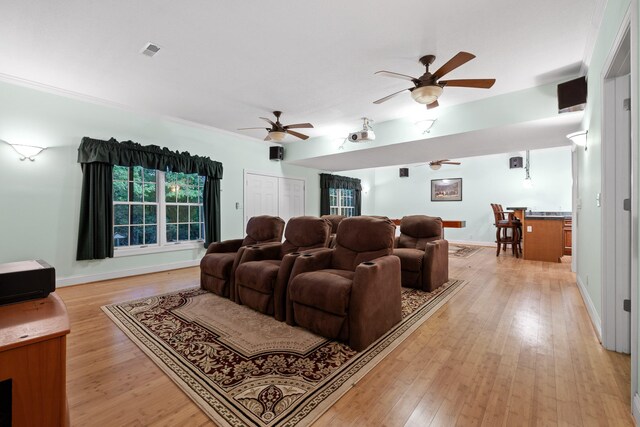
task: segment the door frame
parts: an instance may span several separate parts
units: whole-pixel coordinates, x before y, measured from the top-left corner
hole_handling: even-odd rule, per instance
[[[601,123],[600,135],[602,159],[601,157],[602,176],[603,206],[601,220],[602,241],[603,247],[601,282],[602,312],[601,338],[603,346],[608,349],[615,349],[615,340],[616,324],[615,320],[616,302],[616,283],[610,278],[615,269],[613,256],[615,245],[615,241],[613,221],[616,208],[612,203],[610,193],[615,181],[615,147],[603,143],[608,135],[607,130],[609,125],[604,121],[611,116],[605,112],[610,94],[605,89],[605,83],[627,32],[629,32],[630,42],[631,85],[630,94],[632,103],[631,110],[631,166],[630,173],[631,189],[630,193],[631,203],[631,247],[630,252],[631,312],[631,343],[630,347],[631,357],[631,408],[636,421],[640,420],[640,398],[638,394],[638,308],[638,244],[638,154],[638,59],[636,55],[638,48],[637,40],[638,12],[637,0],[632,0],[619,29],[611,49],[605,60],[600,77],[602,96],[600,103]]]

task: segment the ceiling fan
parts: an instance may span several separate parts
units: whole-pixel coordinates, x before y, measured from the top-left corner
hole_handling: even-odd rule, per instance
[[[442,166],[444,164],[456,165],[460,165],[462,163],[448,160],[449,159],[441,159],[443,160],[430,161],[428,164],[432,170],[439,170]]]
[[[268,141],[282,142],[287,133],[303,140],[310,138],[308,136],[290,129],[301,128],[313,128],[313,125],[309,123],[302,123],[286,125],[282,125],[279,120],[282,113],[281,111],[273,111],[276,121],[274,122],[268,118],[260,117],[259,118],[267,122],[271,125],[271,128],[258,127],[240,128],[237,130],[266,129],[268,132],[268,136],[263,140]]]
[[[373,102],[379,104],[407,90],[409,90],[413,99],[417,102],[426,105],[428,109],[434,108],[438,106],[438,98],[442,94],[444,86],[490,89],[495,82],[495,79],[469,79],[447,80],[439,80],[440,78],[474,58],[476,56],[467,52],[460,52],[452,58],[433,73],[429,73],[429,67],[435,60],[435,55],[425,55],[418,60],[425,66],[426,70],[422,77],[417,78],[402,74],[388,71],[378,71],[374,74],[379,74],[384,76],[402,79],[411,81],[415,87],[401,90]]]

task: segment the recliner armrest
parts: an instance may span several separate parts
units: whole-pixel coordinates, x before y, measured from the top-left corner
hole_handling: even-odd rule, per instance
[[[281,253],[282,243],[266,243],[264,244],[252,245],[246,246],[243,252],[242,256],[240,260],[240,264],[251,261],[256,261],[274,259],[281,259]]]
[[[274,289],[274,316],[276,320],[282,321],[286,321],[287,294],[288,286],[291,275],[296,259],[305,253],[317,250],[318,249],[301,252],[294,252],[285,255],[282,259]]]
[[[447,239],[441,239],[427,243],[423,260],[422,289],[429,292],[433,291],[448,281],[448,268],[449,256],[448,251],[449,245]]]
[[[232,239],[219,242],[213,242],[209,245],[205,254],[216,253],[237,252],[242,245],[243,239]]]
[[[400,259],[392,255],[377,258],[371,261],[359,264],[356,268],[350,296],[349,313],[350,346],[357,351],[361,351],[369,345],[401,320],[401,272]]]
[[[288,289],[296,276],[303,273],[308,272],[331,268],[331,262],[335,249],[323,248],[319,248],[306,251],[302,254],[295,256],[295,260],[288,279],[287,288],[285,292],[285,313],[286,323],[293,326],[296,325],[293,315],[292,303],[289,297]],[[292,253],[284,257],[294,256]]]

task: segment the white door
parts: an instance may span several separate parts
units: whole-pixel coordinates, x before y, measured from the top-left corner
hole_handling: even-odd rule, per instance
[[[304,204],[305,196],[304,180],[285,178],[279,178],[279,196],[278,201],[279,207],[278,211],[281,218],[286,222],[292,217],[301,216],[305,214],[305,208]]]
[[[246,224],[251,217],[261,215],[267,215],[278,216],[278,178],[270,176],[246,173],[245,176],[245,194],[244,217],[244,227],[246,230]]]
[[[302,179],[279,177],[245,172],[244,207],[244,226],[246,230],[246,224],[251,217],[259,215],[266,215],[279,216],[286,222],[292,217],[297,216],[301,216],[305,214],[305,181]]]

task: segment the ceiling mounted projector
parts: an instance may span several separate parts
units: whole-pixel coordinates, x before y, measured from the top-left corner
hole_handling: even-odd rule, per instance
[[[375,140],[375,134],[370,124],[373,120],[363,117],[363,130],[351,133],[348,135],[348,139],[352,142],[358,142],[371,141]]]

